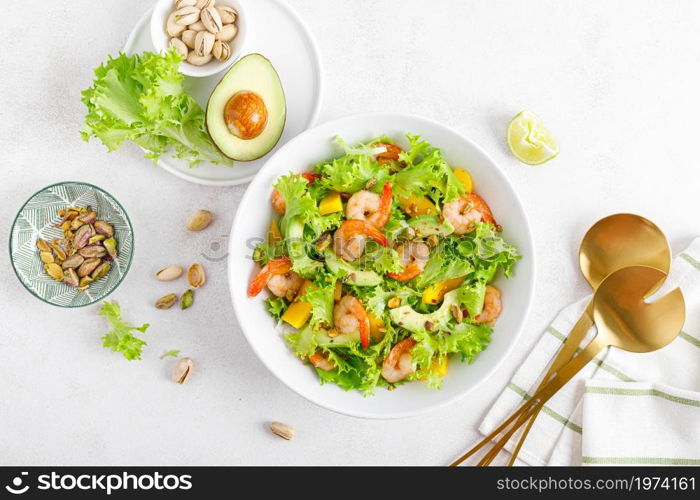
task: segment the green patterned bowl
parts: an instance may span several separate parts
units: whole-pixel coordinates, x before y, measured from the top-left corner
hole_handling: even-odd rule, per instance
[[[48,186],[34,194],[21,208],[14,221],[10,237],[10,258],[16,274],[25,288],[35,296],[47,303],[61,307],[80,307],[92,304],[105,298],[117,288],[126,276],[131,264],[134,247],[133,229],[127,214],[119,202],[107,192],[96,186],[80,182],[63,182]],[[110,272],[103,278],[92,283],[88,289],[81,291],[64,283],[55,281],[46,274],[36,246],[37,238],[48,240],[62,237],[62,230],[55,225],[60,221],[57,210],[72,206],[89,206],[98,212],[98,217],[113,225],[118,246],[118,257],[112,264]]]

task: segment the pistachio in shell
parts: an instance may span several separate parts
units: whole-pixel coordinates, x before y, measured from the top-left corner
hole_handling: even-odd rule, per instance
[[[78,268],[77,272],[79,277],[83,277],[91,275],[96,268],[100,265],[101,261],[99,258],[89,258],[84,261]]]
[[[77,274],[73,268],[67,268],[63,273],[63,281],[67,284],[71,286],[75,287],[79,286],[79,278]]]
[[[194,363],[191,359],[187,357],[183,357],[177,361],[174,367],[172,375],[172,380],[177,383],[182,385],[189,379],[193,371],[194,367]]]
[[[86,246],[92,234],[92,229],[90,225],[84,224],[78,228],[74,235],[72,239],[72,244],[73,248],[80,249]]]
[[[107,275],[111,268],[111,265],[107,262],[103,262],[92,272],[91,277],[93,281],[97,281]]]
[[[172,281],[178,279],[183,273],[183,268],[178,265],[171,265],[160,269],[156,273],[156,278],[160,281]]]
[[[54,263],[46,263],[45,266],[46,273],[52,278],[57,281],[63,281],[64,274],[62,268],[58,264]]]
[[[164,296],[157,300],[154,306],[159,309],[170,309],[178,300],[177,294],[171,293]]]
[[[85,259],[81,254],[75,254],[65,259],[62,263],[62,268],[65,269],[69,269],[69,268],[73,269],[77,268],[83,263]]]
[[[211,223],[213,219],[213,214],[209,210],[199,209],[190,217],[187,223],[187,228],[188,230],[197,232],[207,228]]]
[[[117,246],[117,241],[113,238],[108,238],[102,242],[103,245],[107,253],[112,261],[118,257]]]
[[[107,253],[106,248],[99,244],[90,245],[86,246],[79,250],[78,254],[86,258],[103,258]]]
[[[101,220],[97,220],[93,225],[95,231],[99,234],[103,235],[108,238],[114,236],[114,230],[113,226],[106,222]]]

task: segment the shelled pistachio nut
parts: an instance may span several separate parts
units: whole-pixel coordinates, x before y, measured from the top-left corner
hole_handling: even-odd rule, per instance
[[[79,278],[77,274],[73,268],[69,268],[64,271],[63,275],[63,279],[64,283],[74,287],[79,287]]]
[[[100,265],[101,261],[99,258],[91,258],[85,260],[78,268],[77,272],[79,277],[83,277],[91,275],[96,268]]]
[[[185,292],[184,292],[181,298],[181,310],[185,310],[189,308],[193,305],[194,301],[194,291],[191,289],[189,289]]]
[[[46,273],[52,278],[57,281],[63,281],[64,274],[62,268],[58,264],[54,263],[46,263],[45,266]]]
[[[67,269],[71,268],[74,269],[79,267],[83,263],[85,259],[82,255],[78,254],[73,255],[68,257],[63,261],[62,265],[63,269]]]
[[[94,282],[102,278],[108,274],[112,266],[107,262],[103,262],[91,273],[91,277]]]
[[[40,252],[51,252],[51,248],[48,243],[45,240],[41,239],[37,239],[36,245]]]
[[[179,298],[177,294],[171,293],[158,299],[155,304],[155,307],[159,309],[170,309],[173,305],[177,303]]]
[[[113,238],[107,238],[102,243],[110,259],[114,260],[118,257],[117,244],[116,240]]]
[[[111,237],[114,236],[114,230],[113,226],[105,221],[99,220],[93,224],[95,230],[97,234],[103,235],[107,237]]]

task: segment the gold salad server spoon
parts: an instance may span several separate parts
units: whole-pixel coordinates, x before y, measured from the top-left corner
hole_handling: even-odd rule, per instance
[[[667,345],[677,337],[685,321],[685,304],[681,290],[677,288],[650,304],[643,300],[660,287],[667,275],[663,271],[647,266],[631,266],[616,271],[603,280],[595,293],[593,301],[593,318],[598,328],[598,334],[581,352],[559,370],[547,384],[538,391],[495,430],[493,435],[497,435],[506,429],[521,416],[528,417],[532,415],[588,363],[605,348],[611,346],[632,352],[643,353],[655,351]],[[451,465],[457,465],[473,454],[473,449]],[[520,427],[516,424],[503,438],[507,439]]]

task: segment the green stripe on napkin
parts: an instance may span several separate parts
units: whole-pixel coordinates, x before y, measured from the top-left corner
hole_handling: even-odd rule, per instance
[[[546,405],[542,408],[542,412],[544,413],[571,430],[580,434],[582,433],[582,428],[561,415]],[[506,386],[520,396],[524,400],[528,400],[532,397],[528,392],[511,382]]]
[[[585,392],[590,393],[612,395],[639,396],[652,396],[662,398],[677,403],[696,407],[700,407],[700,401],[688,398],[681,397],[670,394],[654,389],[630,389],[606,387],[586,387]]]

